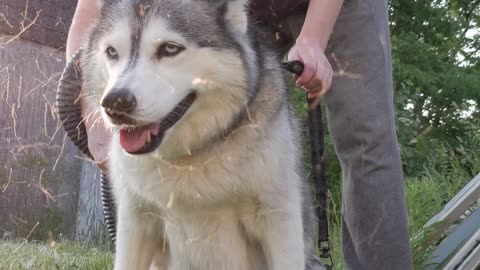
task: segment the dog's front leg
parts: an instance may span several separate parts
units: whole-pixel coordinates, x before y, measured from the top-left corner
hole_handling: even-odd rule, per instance
[[[286,203],[287,205],[282,208],[275,208],[267,207],[263,209],[264,213],[264,218],[263,231],[260,239],[267,261],[269,270],[305,270],[305,265],[304,242],[301,210],[300,206],[294,204]]]
[[[151,221],[152,217],[146,217],[142,210],[141,204],[135,200],[134,195],[126,190],[119,199],[118,210],[117,239],[115,261],[115,270],[148,270],[152,262],[154,250],[157,244],[157,240],[156,233],[153,229],[154,225]]]

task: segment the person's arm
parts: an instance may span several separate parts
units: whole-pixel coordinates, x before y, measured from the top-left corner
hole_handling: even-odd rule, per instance
[[[313,43],[319,46],[324,52],[343,3],[343,0],[311,0],[308,9],[303,27],[297,39],[297,42]]]
[[[109,131],[103,126],[101,117],[94,104],[96,98],[81,96],[79,100],[81,106],[83,122],[85,124],[88,138],[88,147],[96,163],[102,170],[107,170],[106,165],[108,153],[108,145],[111,135]],[[94,21],[99,12],[98,0],[79,0],[76,9],[68,35],[66,47],[66,57],[68,63],[73,55],[84,43],[91,25]]]
[[[304,71],[300,77],[295,76],[297,86],[307,89],[310,97],[318,97],[324,95],[330,87],[333,75],[333,72],[330,64],[324,53],[338,16],[343,4],[343,0],[311,0],[308,9],[302,30],[297,38],[295,46],[291,50],[288,56],[289,60],[299,60],[303,62],[305,66]]]
[[[69,30],[66,47],[66,56],[68,62],[71,57],[81,46],[92,23],[96,17],[99,12],[98,0],[78,0],[76,10],[72,20],[72,23]]]

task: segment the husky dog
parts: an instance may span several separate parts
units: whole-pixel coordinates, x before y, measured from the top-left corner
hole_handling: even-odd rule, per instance
[[[112,0],[101,2],[101,14],[91,31],[80,60],[86,89],[94,96],[99,96],[97,103],[105,122],[116,131],[111,142],[109,168],[118,208],[118,222],[115,264],[117,270],[150,269],[189,270],[286,270],[323,269],[314,253],[314,213],[307,183],[302,174],[299,128],[288,102],[285,75],[277,55],[257,38],[257,32],[249,17],[247,0]]]

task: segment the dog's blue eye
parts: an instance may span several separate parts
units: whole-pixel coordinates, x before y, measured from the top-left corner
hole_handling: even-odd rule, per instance
[[[165,49],[166,52],[172,54],[177,53],[180,48],[177,46],[173,44],[167,44],[164,49]]]
[[[108,46],[106,49],[106,53],[109,58],[115,60],[119,59],[118,58],[118,53],[115,48],[111,47],[113,46]]]
[[[165,42],[167,43],[162,43],[157,50],[156,54],[157,58],[167,57],[174,56],[185,50],[185,47],[182,46],[174,42]]]

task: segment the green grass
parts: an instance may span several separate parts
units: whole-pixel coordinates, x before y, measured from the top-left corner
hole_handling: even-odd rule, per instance
[[[66,242],[62,243],[54,243],[48,244],[42,243],[12,242],[6,241],[0,243],[0,269],[3,270],[64,270],[105,270],[113,268],[113,264],[112,253],[102,249],[95,248],[91,248],[78,244]]]
[[[423,230],[423,227],[433,216],[439,212],[448,201],[452,198],[471,180],[471,176],[467,175],[461,170],[453,170],[449,175],[441,175],[427,172],[424,176],[411,179],[407,179],[405,187],[409,219],[409,227],[411,238],[411,244],[415,269],[419,270],[424,269],[423,264],[428,256],[433,249],[424,244],[436,240],[433,236],[429,235],[430,229]],[[331,239],[333,247],[332,253],[335,263],[334,270],[341,270],[345,269],[342,259],[341,246],[341,233],[339,217],[333,217],[335,223],[331,224],[330,231]]]
[[[0,270],[33,269],[37,270],[64,269],[79,269],[92,270],[112,269],[112,253],[100,248],[90,248],[83,245],[69,242],[58,243],[51,245],[43,243],[11,242],[0,242]],[[415,269],[422,269],[422,264],[429,252],[422,243],[430,239],[428,234],[418,237],[416,236],[431,217],[441,210],[445,203],[457,193],[470,179],[460,171],[453,171],[448,176],[435,175],[427,172],[423,177],[406,180],[406,192],[409,215],[409,225],[412,238],[412,249],[414,257]],[[341,244],[341,230],[339,224],[340,212],[330,212],[331,218],[330,234],[333,249],[332,253],[335,263],[335,270],[341,270],[346,269],[342,261]],[[341,206],[331,206],[336,210]]]
[[[440,196],[446,192],[442,188],[443,185],[436,185],[431,179],[424,182],[420,181],[411,182],[406,185],[406,192],[408,200],[409,224],[412,250],[415,268],[419,270],[423,269],[422,265],[425,261],[431,251],[422,244],[432,239],[428,233],[420,235],[421,230],[428,220],[441,210],[444,204],[445,197]],[[333,247],[332,253],[335,263],[334,270],[341,270],[346,269],[342,260],[341,243],[341,227],[335,225],[330,227],[330,235]],[[458,186],[457,189],[451,189],[448,191],[459,191]],[[416,237],[418,233],[419,237]]]

